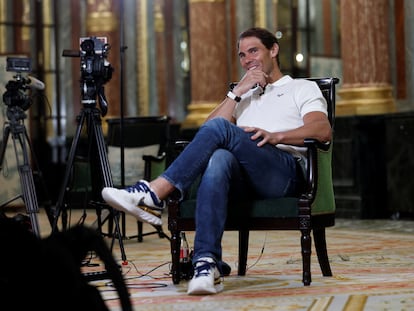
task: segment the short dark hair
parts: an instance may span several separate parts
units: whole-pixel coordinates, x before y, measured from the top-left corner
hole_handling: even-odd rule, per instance
[[[279,47],[279,43],[275,35],[266,29],[258,27],[253,27],[242,32],[239,36],[237,47],[238,46],[241,39],[248,37],[257,37],[262,43],[266,48],[270,50],[273,46],[276,43]],[[277,63],[280,67],[279,56],[279,52],[276,57]]]

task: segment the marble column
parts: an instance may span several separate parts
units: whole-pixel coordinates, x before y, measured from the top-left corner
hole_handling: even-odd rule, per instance
[[[183,128],[196,128],[200,126],[208,115],[218,103],[222,101],[228,90],[229,76],[227,62],[228,42],[226,34],[226,8],[224,0],[189,0],[190,37],[191,79],[191,102],[187,108],[188,114],[182,125]]]
[[[341,50],[343,65],[343,72],[342,87],[338,92],[339,98],[337,105],[337,115],[361,115],[389,113],[395,111],[395,101],[392,94],[389,51],[389,34],[388,23],[389,5],[388,0],[341,0],[340,12],[341,16]]]

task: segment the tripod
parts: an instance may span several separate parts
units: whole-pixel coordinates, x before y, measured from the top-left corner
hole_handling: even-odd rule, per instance
[[[62,225],[65,230],[67,226],[67,215],[66,204],[63,203],[70,179],[71,171],[73,166],[77,148],[84,124],[86,123],[89,143],[92,153],[95,157],[90,158],[91,170],[92,177],[100,176],[103,186],[108,187],[113,186],[112,176],[110,170],[108,158],[105,148],[105,144],[101,124],[100,111],[96,106],[96,101],[91,99],[84,101],[84,106],[80,114],[77,118],[78,125],[76,131],[69,154],[63,184],[58,199],[56,207],[53,228],[52,232],[56,232],[58,219],[62,211]],[[112,246],[114,242],[114,237],[118,238],[123,262],[126,258],[120,231],[119,220],[119,212],[112,209],[111,211],[115,225],[115,234],[113,235]],[[97,201],[103,202],[100,196],[100,188],[93,188],[98,184],[92,181],[92,191],[96,200],[94,204],[98,215],[98,227],[101,232],[100,208],[105,204]],[[99,166],[95,165],[98,161]]]
[[[29,216],[33,233],[39,237],[40,235],[39,225],[37,215],[39,211],[37,196],[33,177],[33,173],[29,159],[29,150],[32,157],[33,163],[37,163],[34,153],[32,151],[32,147],[23,121],[27,116],[23,109],[17,105],[7,107],[7,117],[9,121],[6,124],[3,134],[3,142],[0,151],[0,172],[2,169],[7,145],[10,134],[12,135],[13,143],[20,180],[22,194],[15,197],[1,205],[2,207],[21,197],[26,205],[26,211]],[[50,224],[52,225],[52,220],[50,212],[47,210]]]

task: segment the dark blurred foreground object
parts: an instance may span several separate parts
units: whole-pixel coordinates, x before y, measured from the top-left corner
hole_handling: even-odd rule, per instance
[[[27,216],[19,214],[12,218],[0,214],[0,247],[2,251],[0,258],[0,291],[2,298],[1,306],[9,306],[10,310],[91,310],[102,311],[108,309],[96,287],[88,283],[87,279],[81,274],[81,266],[88,252],[93,251],[103,262],[110,278],[113,282],[119,296],[123,310],[132,310],[128,292],[121,273],[109,249],[99,234],[95,231],[84,226],[75,226],[64,232],[57,233],[43,239],[37,237],[31,232]]]

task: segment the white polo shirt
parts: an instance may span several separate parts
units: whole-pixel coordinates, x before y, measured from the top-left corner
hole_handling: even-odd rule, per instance
[[[269,132],[278,132],[290,130],[297,128],[303,125],[303,118],[307,113],[317,111],[324,112],[327,116],[327,104],[319,88],[316,83],[305,79],[292,79],[290,76],[286,75],[272,84],[267,85],[263,94],[260,87],[255,88],[244,94],[241,101],[237,105],[233,114],[236,120],[237,126],[251,126],[263,129]],[[291,152],[295,154],[299,151],[303,156],[306,149],[301,147],[278,144],[277,147]]]

